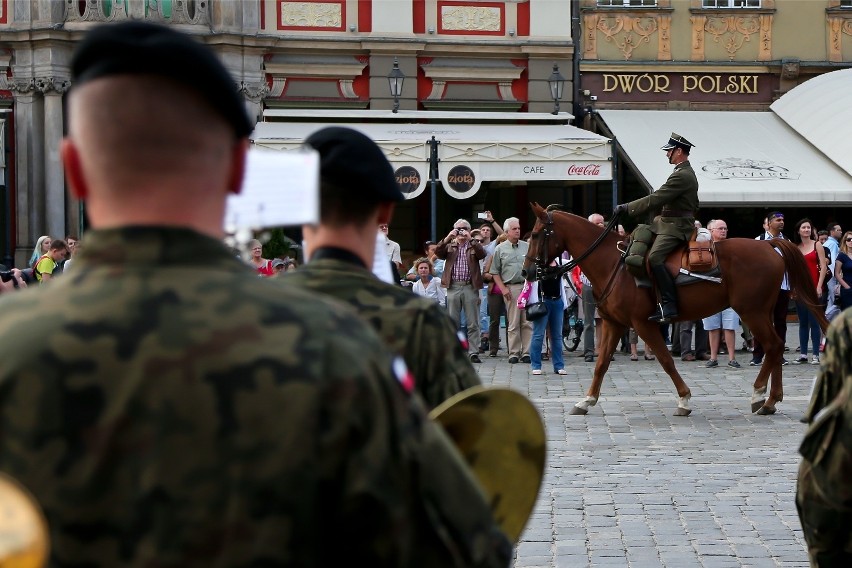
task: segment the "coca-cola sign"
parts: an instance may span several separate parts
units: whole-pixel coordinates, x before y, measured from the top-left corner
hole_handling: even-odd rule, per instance
[[[459,165],[454,167],[449,171],[447,181],[451,189],[457,192],[461,193],[469,191],[474,185],[476,180],[473,172],[470,167],[463,165]]]
[[[396,181],[401,191],[405,194],[409,194],[417,190],[420,186],[421,180],[418,170],[410,166],[402,166],[395,171]]]
[[[573,164],[568,167],[567,176],[586,177],[594,177],[600,175],[601,167],[597,164]]]

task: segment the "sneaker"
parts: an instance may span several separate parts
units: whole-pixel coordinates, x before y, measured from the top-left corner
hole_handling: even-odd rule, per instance
[[[749,366],[760,366],[762,363],[762,359],[754,359],[754,358],[749,362]]]
[[[820,361],[819,356],[815,355],[814,355],[811,361],[811,364],[814,365],[819,365],[820,363]]]
[[[542,370],[540,369],[536,369],[532,370],[532,375],[542,375]]]
[[[519,358],[516,356],[512,356],[508,358],[508,363],[512,364],[516,364],[519,362]]]
[[[558,375],[568,375],[567,371],[564,369],[559,369],[555,371]]]
[[[478,354],[471,354],[470,357],[470,361],[473,363],[480,363],[482,362]]]
[[[789,363],[789,361],[782,357],[781,361],[781,365],[783,366],[787,366]]]
[[[808,359],[806,355],[802,355],[794,362],[797,364],[806,364],[808,361]]]
[[[739,369],[742,366],[735,360],[730,360],[727,365],[730,367]]]
[[[718,367],[718,361],[716,360],[711,359],[706,362],[705,367],[709,368]]]
[[[497,357],[497,353],[495,352],[491,352],[490,354],[489,352],[489,357],[493,358]]]
[[[530,363],[531,361],[530,357],[528,355],[524,355],[521,359],[521,362],[524,363]]]

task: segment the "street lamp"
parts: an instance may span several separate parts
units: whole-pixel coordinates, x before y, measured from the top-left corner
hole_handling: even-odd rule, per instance
[[[399,99],[402,93],[403,85],[405,77],[404,73],[399,68],[398,58],[394,56],[393,68],[387,77],[389,83],[390,93],[394,100],[394,105],[392,111],[393,113],[397,113],[399,109]]]
[[[553,65],[553,70],[548,80],[550,91],[555,104],[554,110],[552,114],[556,115],[559,111],[559,104],[563,94],[564,86],[566,80],[565,77],[560,74],[557,63]]]

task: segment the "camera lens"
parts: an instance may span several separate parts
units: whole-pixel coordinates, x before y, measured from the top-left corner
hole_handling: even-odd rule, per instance
[[[5,282],[7,282],[13,279],[13,275],[11,271],[2,271],[4,272],[0,272],[0,281]]]

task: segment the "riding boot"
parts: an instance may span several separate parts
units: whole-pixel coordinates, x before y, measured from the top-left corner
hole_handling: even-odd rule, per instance
[[[655,278],[660,302],[655,313],[648,320],[655,321],[662,323],[666,323],[678,317],[678,313],[675,288],[674,282],[665,265],[653,265],[651,268]]]

